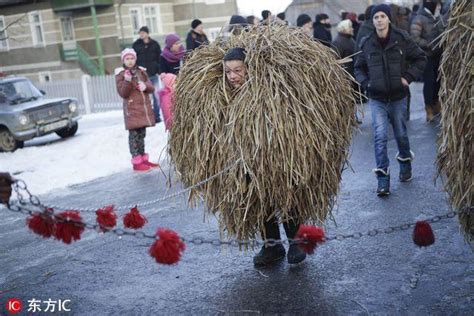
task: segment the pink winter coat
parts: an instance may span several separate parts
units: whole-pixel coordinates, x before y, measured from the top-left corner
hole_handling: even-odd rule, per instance
[[[164,88],[159,91],[158,93],[160,101],[160,106],[163,114],[166,131],[170,129],[172,125],[172,114],[174,103],[174,84],[176,77],[176,75],[169,73],[163,73],[159,75],[162,82],[163,82]]]
[[[117,90],[119,94],[123,99],[123,104],[125,127],[128,130],[146,127],[154,126],[156,122],[155,116],[152,107],[149,94],[154,92],[154,87],[151,81],[149,80],[144,68],[138,67],[135,74],[130,82],[125,80],[124,74],[125,70],[123,67],[116,70],[116,80]],[[146,90],[142,92],[138,90],[138,81],[144,82],[146,86]]]

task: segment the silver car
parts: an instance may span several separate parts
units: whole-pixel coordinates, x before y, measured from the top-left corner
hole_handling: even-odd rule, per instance
[[[6,78],[0,78],[0,152],[12,152],[19,148],[23,147],[24,141],[48,134],[55,133],[63,138],[71,137],[77,133],[79,116],[77,99],[71,98],[49,99],[44,96],[44,92],[35,87],[29,79],[21,77],[8,77]]]

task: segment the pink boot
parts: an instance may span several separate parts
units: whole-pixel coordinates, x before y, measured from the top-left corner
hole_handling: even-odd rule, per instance
[[[160,168],[160,165],[158,164],[153,163],[149,161],[149,155],[146,153],[141,156],[143,160],[143,163],[149,166],[154,169],[155,168]]]
[[[143,156],[134,156],[131,161],[132,163],[134,172],[147,172],[151,170],[152,169],[149,165],[145,163],[142,157]]]

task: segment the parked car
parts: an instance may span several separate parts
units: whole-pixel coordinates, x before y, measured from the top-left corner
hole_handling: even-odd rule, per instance
[[[66,138],[75,135],[78,129],[78,121],[80,117],[78,111],[78,104],[77,99],[71,98],[61,98],[49,99],[45,97],[45,93],[37,88],[29,79],[21,77],[6,77],[0,79],[0,152],[12,152],[19,148],[23,147],[24,141],[32,139],[39,136],[55,133],[61,137]]]

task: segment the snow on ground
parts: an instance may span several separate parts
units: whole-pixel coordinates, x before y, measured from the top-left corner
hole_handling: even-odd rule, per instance
[[[63,188],[74,184],[78,184],[126,170],[131,170],[130,155],[128,147],[128,133],[124,128],[122,110],[103,113],[84,115],[79,122],[79,130],[75,136],[64,140],[54,134],[49,135],[26,142],[24,148],[11,153],[0,153],[0,171],[12,173],[17,178],[24,180],[33,194],[44,194],[54,189]],[[167,144],[167,136],[163,122],[154,127],[147,129],[147,135],[145,139],[146,151],[150,153],[150,161],[157,161],[165,156],[165,151],[163,151]]]

